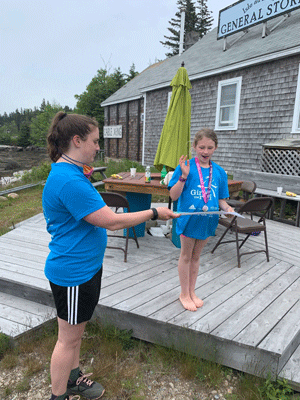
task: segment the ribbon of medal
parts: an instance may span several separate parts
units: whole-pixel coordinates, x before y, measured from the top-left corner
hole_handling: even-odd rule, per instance
[[[205,212],[209,211],[208,210],[207,202],[208,202],[210,195],[212,183],[212,164],[210,160],[209,165],[209,180],[208,185],[207,192],[205,191],[205,187],[202,173],[200,163],[197,157],[195,157],[196,164],[198,171],[202,193],[203,199],[205,204],[202,209]]]

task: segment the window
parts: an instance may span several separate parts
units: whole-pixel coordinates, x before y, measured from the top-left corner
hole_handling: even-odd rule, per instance
[[[238,126],[239,105],[240,101],[240,97],[242,77],[221,81],[219,82],[218,89],[217,110],[216,115],[215,130],[236,130]]]
[[[292,133],[300,133],[300,65],[299,67],[298,80],[297,87],[295,103],[293,120]]]

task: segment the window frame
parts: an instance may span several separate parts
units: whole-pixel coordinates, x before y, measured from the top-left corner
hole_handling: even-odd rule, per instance
[[[224,80],[218,82],[218,92],[216,112],[215,126],[215,130],[237,130],[238,128],[239,111],[240,105],[240,101],[242,81],[242,77],[235,77],[237,78],[233,78]],[[229,126],[223,126],[219,124],[220,113],[221,109],[221,97],[222,89],[224,86],[233,85],[231,84],[236,84],[236,93],[234,109],[234,114],[233,125]]]
[[[168,98],[167,109],[167,111],[170,105],[172,93],[172,91],[169,91],[168,94]]]
[[[298,77],[297,84],[296,93],[294,109],[292,127],[292,132],[290,133],[300,133],[300,63],[299,65]]]

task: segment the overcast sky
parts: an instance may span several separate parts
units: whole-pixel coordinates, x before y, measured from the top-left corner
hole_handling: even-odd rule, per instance
[[[0,0],[0,114],[9,113],[19,109],[39,107],[44,100],[73,108],[76,104],[75,94],[82,94],[99,69],[107,67],[111,73],[118,66],[123,73],[127,73],[134,62],[137,71],[140,72],[159,59],[164,59],[168,50],[159,42],[164,40],[164,35],[169,35],[169,22],[178,10],[177,0]],[[219,10],[235,2],[234,0],[207,0],[208,10],[213,12],[214,23],[213,27],[217,26]]]

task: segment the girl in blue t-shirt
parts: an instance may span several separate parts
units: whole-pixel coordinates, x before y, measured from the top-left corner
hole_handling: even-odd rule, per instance
[[[195,136],[193,144],[193,148],[197,156],[189,161],[185,155],[180,157],[179,164],[175,170],[168,187],[170,190],[170,195],[173,201],[178,200],[178,212],[217,211],[221,208],[222,210],[230,212],[234,211],[227,203],[224,199],[229,197],[227,178],[225,171],[218,165],[210,160],[217,147],[218,143],[217,137],[214,131],[207,128],[202,128]],[[182,216],[177,220],[176,227],[176,233],[180,235],[181,247],[181,252],[178,264],[178,270],[181,289],[181,293],[179,298],[184,308],[190,311],[195,311],[203,305],[203,301],[195,295],[195,288],[200,262],[200,255],[210,236],[214,236],[218,221],[218,215],[207,214],[207,215]]]

